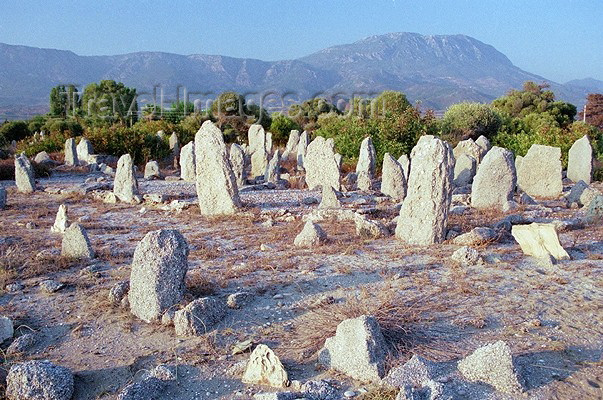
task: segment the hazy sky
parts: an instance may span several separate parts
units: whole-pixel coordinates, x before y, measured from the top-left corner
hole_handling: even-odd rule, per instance
[[[370,35],[405,31],[426,34],[466,34],[493,46],[508,56],[514,64],[528,71],[562,83],[570,79],[590,77],[603,80],[603,1],[599,0],[382,0],[342,1],[338,0],[304,1],[277,0],[259,1],[147,1],[5,0],[0,7],[0,42],[70,50],[82,55],[102,55],[151,50],[187,54],[202,53],[273,60],[300,57],[329,46],[353,42]]]

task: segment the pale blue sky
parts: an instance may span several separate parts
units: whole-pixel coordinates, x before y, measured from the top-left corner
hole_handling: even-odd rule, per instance
[[[145,51],[162,51],[183,54],[203,53],[273,60],[300,57],[329,46],[352,42],[371,35],[403,31],[427,34],[465,34],[492,45],[509,57],[514,64],[528,71],[562,83],[570,79],[590,77],[603,80],[603,0],[443,0],[423,1],[383,0],[343,1],[339,0],[305,1],[278,0],[258,1],[116,1],[35,0],[13,1],[6,0],[0,7],[0,42],[70,50],[82,55],[98,55]]]

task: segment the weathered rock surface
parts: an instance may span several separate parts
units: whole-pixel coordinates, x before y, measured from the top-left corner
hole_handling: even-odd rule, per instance
[[[475,249],[471,248],[467,246],[463,246],[454,252],[451,257],[452,260],[457,262],[462,265],[469,266],[477,265],[480,261],[480,257],[479,252]]]
[[[222,133],[211,121],[205,121],[197,133],[195,139],[196,163],[196,184],[197,194],[202,215],[209,216],[234,214],[241,205],[236,179],[231,167]]]
[[[253,178],[260,176],[264,176],[268,163],[269,154],[266,147],[267,145],[266,134],[263,127],[257,123],[250,126],[248,133],[248,141],[249,145],[248,149],[251,159],[251,173]]]
[[[300,138],[300,132],[297,130],[291,130],[285,150],[284,150],[282,158],[286,160],[296,158],[297,154],[298,146]]]
[[[67,206],[65,204],[61,204],[57,212],[53,226],[51,228],[51,232],[56,233],[64,233],[69,225],[68,214]]]
[[[267,345],[259,344],[251,354],[241,381],[247,384],[252,384],[265,385],[279,388],[289,386],[289,381],[288,374],[277,356]]]
[[[469,156],[476,160],[477,163],[479,164],[486,153],[484,149],[471,139],[467,139],[459,142],[453,150],[454,157],[457,160],[464,154]]]
[[[304,168],[304,160],[306,156],[308,144],[309,144],[309,139],[308,134],[305,130],[301,135],[298,143],[297,158],[297,169],[299,170],[303,170]]]
[[[72,258],[89,259],[94,258],[95,255],[86,231],[78,222],[74,222],[64,232],[62,240],[61,256]]]
[[[333,187],[329,185],[322,187],[322,196],[321,201],[318,207],[320,209],[337,208],[341,208],[341,203],[337,196],[337,194]]]
[[[190,182],[194,182],[196,179],[196,173],[195,150],[195,145],[193,140],[186,145],[181,148],[180,155],[180,160],[181,176],[182,180]]]
[[[588,184],[590,184],[592,180],[593,163],[592,148],[588,136],[586,135],[575,141],[568,152],[568,159],[567,178],[575,182],[583,181]]]
[[[185,290],[185,283],[184,279],[188,268],[188,259],[189,249],[186,240],[177,230],[159,230],[148,233],[136,247],[131,269],[130,282],[130,288],[128,296],[131,312],[141,319],[147,322],[157,321],[166,310],[181,301]]]
[[[496,231],[490,228],[484,227],[476,227],[470,231],[454,238],[453,243],[457,245],[464,246],[475,246],[487,243],[496,239],[498,235]]]
[[[357,174],[356,184],[357,188],[357,189],[363,191],[367,192],[373,190],[373,183],[371,178],[368,172],[364,171],[363,171]]]
[[[409,175],[410,171],[410,160],[408,156],[409,155],[404,154],[399,157],[397,161],[401,165],[404,172],[404,174],[406,182],[408,182]]]
[[[359,176],[361,172],[366,173],[370,179],[373,179],[375,174],[376,152],[371,137],[366,137],[361,144],[358,161],[356,167],[356,172]]]
[[[326,140],[322,137],[318,136],[308,145],[307,152],[303,161],[306,172],[306,182],[310,190],[320,186],[328,185],[332,186],[335,190],[340,190],[340,173],[337,162],[335,158],[334,143],[333,139]]]
[[[476,349],[472,354],[466,357],[458,363],[458,369],[463,376],[470,381],[480,381],[491,385],[498,391],[509,394],[518,394],[524,391],[518,379],[513,366],[511,352],[509,347],[504,341],[499,341]]]
[[[327,339],[323,349],[319,352],[318,362],[328,368],[331,368],[362,382],[379,382],[385,373],[386,343],[378,323],[373,316],[361,316],[360,317],[343,321],[338,325],[335,336]]]
[[[69,369],[54,364],[49,361],[36,361],[38,360],[14,364],[9,371],[7,378],[6,395],[8,400],[67,400],[71,399],[74,389],[74,384],[73,375]]]
[[[280,168],[279,164],[280,160],[279,152],[280,151],[276,150],[272,158],[268,164],[264,176],[264,181],[267,182],[277,183],[280,179]]]
[[[402,201],[406,196],[407,187],[406,176],[402,165],[387,152],[383,157],[382,175],[381,192],[386,195],[390,196],[394,201]]]
[[[219,322],[223,318],[226,313],[226,307],[223,302],[211,297],[205,297],[193,301],[184,308],[176,312],[174,316],[174,325],[176,334],[180,336],[198,336],[203,335],[213,329],[213,326]]]
[[[396,237],[409,244],[424,245],[439,243],[446,239],[446,225],[451,202],[454,167],[454,159],[450,145],[433,136],[427,135],[420,138],[411,155],[411,166],[407,194],[400,211],[396,229]]]
[[[471,156],[463,153],[461,153],[456,159],[454,171],[454,178],[453,182],[455,186],[460,187],[470,184],[473,180],[476,173],[477,165],[477,160]]]
[[[245,183],[245,166],[246,168],[245,160],[245,156],[243,148],[239,144],[233,143],[230,147],[229,155],[229,159],[235,178],[238,188],[242,187]]]
[[[535,144],[533,144],[526,155],[520,163],[517,173],[517,183],[520,189],[529,195],[534,197],[551,198],[556,198],[560,196],[563,188],[562,178],[561,152],[560,148]]]
[[[77,166],[79,163],[76,146],[75,139],[73,138],[69,138],[65,141],[64,152],[64,161],[65,165],[70,166]]]
[[[481,135],[476,139],[475,143],[482,148],[484,152],[483,154],[485,155],[491,148],[492,147],[490,142],[485,136]]]
[[[354,219],[356,231],[356,235],[366,238],[371,238],[375,239],[389,236],[390,234],[389,230],[380,222],[371,220],[364,215],[360,214],[356,214]]]
[[[513,156],[511,152],[503,148],[495,146],[487,153],[480,164],[473,182],[472,188],[471,203],[472,207],[480,209],[494,208],[503,209],[507,203],[513,199],[513,195],[517,182],[515,166]]]
[[[597,196],[602,194],[601,192],[594,188],[589,185],[583,181],[578,181],[571,189],[566,198],[567,201],[570,205],[575,202],[579,206],[588,207],[590,204]]]
[[[80,140],[76,148],[76,152],[78,160],[81,164],[86,163],[91,163],[90,156],[94,153],[93,148],[91,143],[88,139],[83,137]]]
[[[24,193],[31,193],[35,191],[35,187],[34,172],[31,164],[25,154],[21,154],[21,155],[15,158],[15,175],[16,185],[19,192]]]
[[[119,158],[115,175],[113,192],[120,201],[130,203],[134,201],[134,196],[139,196],[138,183],[135,176],[133,161],[129,154],[124,154]]]
[[[297,235],[294,241],[294,245],[298,247],[312,247],[317,246],[325,242],[327,238],[326,234],[320,226],[312,221],[307,221],[304,226],[303,230]]]
[[[569,255],[561,245],[553,223],[533,223],[529,225],[513,225],[511,232],[516,241],[518,242],[524,254],[540,258],[547,258],[551,256],[557,260],[570,259]]]
[[[146,163],[144,173],[144,178],[147,179],[160,179],[161,177],[160,167],[158,162],[156,161],[150,161]]]
[[[5,340],[10,339],[13,337],[14,331],[13,323],[8,317],[4,316],[0,316],[0,344],[5,341]]]

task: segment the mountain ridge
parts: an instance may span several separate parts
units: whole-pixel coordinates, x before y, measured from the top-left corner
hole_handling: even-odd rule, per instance
[[[319,94],[347,93],[374,94],[384,90],[401,90],[413,101],[420,102],[423,108],[442,110],[451,104],[461,101],[477,101],[488,102],[514,88],[519,88],[527,80],[549,83],[559,98],[579,105],[584,102],[591,83],[598,88],[598,84],[585,80],[570,81],[564,85],[516,67],[508,57],[491,46],[467,35],[424,35],[406,32],[398,32],[381,35],[373,35],[349,44],[332,46],[297,59],[268,61],[252,58],[238,58],[221,55],[193,54],[185,55],[159,51],[145,51],[112,55],[93,55],[81,56],[69,50],[48,49],[0,43],[0,114],[10,108],[39,107],[47,103],[49,89],[58,84],[76,84],[81,86],[104,79],[113,79],[136,88],[141,93],[151,94],[154,87],[162,86],[174,99],[177,86],[185,87],[191,92],[212,92],[216,94],[226,90],[233,90],[244,93],[270,91],[295,93],[293,100],[301,101]]]

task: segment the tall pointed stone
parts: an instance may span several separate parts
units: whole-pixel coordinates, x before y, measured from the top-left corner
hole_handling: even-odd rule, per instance
[[[201,213],[206,216],[225,215],[234,214],[241,205],[236,179],[231,167],[222,133],[211,121],[205,121],[195,136],[196,168],[196,187]]]
[[[238,187],[242,187],[245,183],[245,156],[243,148],[239,145],[235,143],[230,145],[229,158],[236,182]]]
[[[306,155],[309,141],[308,133],[305,130],[301,135],[299,140],[297,154],[297,169],[299,170],[303,170],[304,168],[304,159]]]
[[[291,130],[287,144],[282,156],[282,159],[286,160],[290,158],[293,158],[297,156],[297,151],[300,138],[300,134],[298,130]]]
[[[65,204],[61,204],[57,212],[53,226],[51,228],[51,232],[56,233],[64,233],[69,225],[68,214],[67,206]]]
[[[470,138],[466,140],[460,141],[457,145],[453,150],[453,153],[456,160],[459,160],[462,154],[465,154],[473,158],[479,164],[486,153],[486,150],[485,150]]]
[[[279,154],[279,150],[275,151],[275,152],[266,169],[264,180],[265,182],[269,182],[276,183],[280,178],[280,170],[279,163],[280,159]]]
[[[318,135],[308,146],[306,155],[303,162],[306,173],[306,183],[310,190],[323,185],[330,185],[336,190],[340,190],[340,174],[338,164],[335,158],[334,143],[332,138],[326,140],[322,137]]]
[[[593,161],[591,144],[587,135],[586,135],[575,141],[571,147],[568,154],[568,159],[567,178],[575,182],[579,182],[581,180],[590,185],[592,179]]]
[[[389,153],[385,153],[383,161],[382,172],[382,177],[381,192],[396,201],[402,201],[406,196],[407,188],[407,184],[402,165],[392,157]]]
[[[119,158],[115,175],[113,192],[120,201],[129,203],[134,201],[134,196],[139,195],[138,184],[135,175],[133,161],[129,154],[124,154]]]
[[[407,183],[408,181],[410,169],[410,160],[408,156],[409,155],[404,154],[399,157],[397,161],[401,165],[404,172],[404,176]]]
[[[76,150],[77,157],[80,163],[90,163],[90,157],[93,153],[93,148],[91,142],[86,138],[82,137],[77,145]]]
[[[35,183],[33,167],[24,153],[19,156],[15,158],[15,175],[16,185],[19,192],[24,193],[31,193],[35,191]]]
[[[560,196],[563,188],[562,179],[561,151],[559,147],[546,146],[537,144],[533,144],[526,155],[521,162],[517,171],[518,187],[531,196],[545,198],[556,198]]]
[[[76,222],[71,224],[65,231],[63,235],[62,241],[61,256],[69,258],[89,259],[94,258],[95,254],[93,250],[86,231],[83,227]]]
[[[505,209],[505,205],[512,200],[517,181],[514,158],[511,152],[503,148],[495,146],[487,153],[478,168],[477,173],[473,181],[471,197],[471,203],[472,207],[480,209],[494,208]]]
[[[193,140],[186,145],[182,147],[180,153],[180,157],[181,179],[185,181],[191,182],[195,182],[196,178],[195,145]]]
[[[409,244],[424,245],[439,243],[445,240],[447,219],[451,202],[454,167],[455,160],[449,144],[431,135],[421,137],[411,153],[411,164],[407,195],[402,205],[395,233],[397,238]]]
[[[358,175],[362,172],[365,172],[373,180],[375,172],[376,154],[375,149],[371,137],[366,137],[361,144],[358,161],[356,167],[356,172]]]
[[[170,136],[169,141],[169,149],[170,147],[172,157],[178,157],[178,156],[180,152],[180,145],[179,140],[177,135],[174,131]]]
[[[64,156],[64,161],[65,165],[72,166],[77,166],[79,163],[77,155],[77,151],[75,141],[76,140],[72,138],[68,138],[65,143]]]
[[[252,177],[255,178],[259,176],[264,176],[268,162],[268,154],[267,149],[266,134],[262,126],[258,124],[252,124],[248,131],[249,150],[251,161],[251,169]]]

